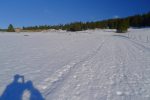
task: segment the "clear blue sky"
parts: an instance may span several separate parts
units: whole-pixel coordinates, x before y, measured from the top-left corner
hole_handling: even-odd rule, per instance
[[[116,16],[123,17],[130,15],[145,13],[150,11],[150,0],[0,0],[0,28],[7,28],[7,27],[10,23],[14,25],[16,27],[28,26],[37,25],[50,24],[48,25],[61,24],[77,21],[93,21],[106,19],[116,17]]]

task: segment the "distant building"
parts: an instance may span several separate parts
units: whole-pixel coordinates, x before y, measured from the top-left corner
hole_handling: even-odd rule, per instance
[[[21,32],[23,30],[20,28],[15,28],[15,32]]]

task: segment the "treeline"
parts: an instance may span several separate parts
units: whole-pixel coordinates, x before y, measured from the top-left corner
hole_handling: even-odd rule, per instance
[[[42,25],[38,26],[33,26],[27,27],[23,27],[23,30],[44,30],[53,29],[57,29],[57,30],[62,28],[63,25],[52,25],[54,26],[46,25]]]
[[[61,25],[55,25],[51,26],[47,25],[37,26],[27,27],[23,27],[23,30],[43,30],[54,29],[58,30],[60,29],[70,31],[80,31],[90,29],[94,29],[98,28],[105,29],[118,29],[120,27],[120,28],[129,27],[138,27],[138,28],[150,26],[150,12],[145,14],[140,14],[132,16],[131,16],[124,18],[110,19],[101,21],[91,22],[77,22]],[[119,26],[120,24],[121,26]],[[124,24],[121,24],[122,23]]]

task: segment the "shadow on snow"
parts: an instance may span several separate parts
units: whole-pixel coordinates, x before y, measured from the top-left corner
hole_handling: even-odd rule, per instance
[[[14,78],[14,79],[6,88],[0,98],[0,100],[21,100],[23,99],[23,95],[26,90],[29,91],[30,95],[29,100],[45,100],[42,95],[39,91],[39,90],[35,88],[32,82],[33,81],[29,81],[25,82],[24,80],[24,76],[19,75],[15,75]]]

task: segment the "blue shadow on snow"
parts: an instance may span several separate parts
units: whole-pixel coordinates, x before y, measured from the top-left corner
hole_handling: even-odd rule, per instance
[[[45,100],[39,90],[35,88],[32,82],[33,81],[29,81],[25,82],[24,80],[24,76],[18,75],[18,74],[14,76],[14,78],[13,82],[8,85],[4,91],[0,98],[0,100],[21,100],[23,99],[23,95],[25,90],[29,91],[30,95],[29,100]]]

